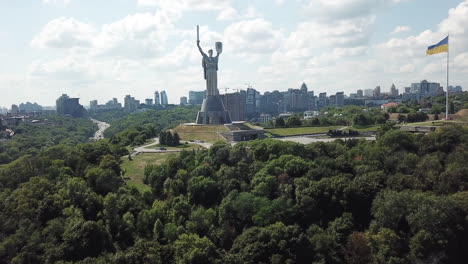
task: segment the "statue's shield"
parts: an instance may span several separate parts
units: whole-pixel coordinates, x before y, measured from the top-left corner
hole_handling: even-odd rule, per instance
[[[222,42],[217,42],[216,41],[215,46],[217,53],[221,53],[223,48]]]

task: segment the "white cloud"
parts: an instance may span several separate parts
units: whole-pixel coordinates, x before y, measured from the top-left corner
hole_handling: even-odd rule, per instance
[[[80,22],[73,18],[66,18],[62,17],[51,21],[47,24],[37,36],[32,39],[31,46],[39,48],[62,48],[85,47],[89,47],[92,45],[92,41],[97,31],[92,25]]]
[[[154,14],[148,13],[140,13],[128,16],[115,22],[102,26],[101,30],[93,42],[95,47],[94,52],[96,55],[115,56],[139,58],[153,57],[164,50],[166,42],[170,36],[178,33],[170,18],[160,11]]]
[[[229,8],[224,9],[218,14],[217,19],[218,20],[223,21],[234,20],[239,18],[240,16],[237,11],[237,10],[231,7],[227,7]]]
[[[231,0],[138,0],[137,3],[141,6],[153,6],[170,9],[171,8],[197,10],[220,10],[231,5]]]
[[[400,67],[400,72],[405,73],[410,73],[415,71],[415,65],[413,64],[407,64]]]
[[[408,26],[397,26],[393,31],[392,33],[395,34],[399,33],[406,32],[410,31],[412,29]]]
[[[263,54],[270,53],[278,48],[281,42],[282,33],[274,29],[271,22],[259,17],[259,19],[245,20],[231,24],[224,30],[224,39],[232,48],[232,52],[243,54]]]

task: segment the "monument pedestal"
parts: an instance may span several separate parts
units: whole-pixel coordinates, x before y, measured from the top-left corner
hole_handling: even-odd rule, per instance
[[[201,109],[197,115],[196,124],[218,125],[223,124],[227,124],[232,123],[231,118],[229,112],[225,108],[221,98],[219,95],[208,95],[203,101]]]

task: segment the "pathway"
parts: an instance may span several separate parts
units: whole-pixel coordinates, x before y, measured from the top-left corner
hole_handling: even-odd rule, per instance
[[[156,149],[156,145],[160,144],[159,143],[159,139],[157,138],[153,138],[154,142],[153,142],[149,144],[133,148],[133,151],[132,156],[138,155],[140,153],[161,153],[176,152],[180,152],[184,149],[178,149],[176,150],[172,149],[166,150],[162,150]],[[197,144],[205,148],[209,149],[213,144],[208,142],[198,141],[191,142],[185,141],[180,141],[181,144],[190,143]],[[154,146],[154,148],[148,148],[151,147]]]
[[[98,129],[95,133],[94,137],[90,138],[97,141],[98,140],[100,140],[104,138],[104,132],[109,126],[110,128],[110,124],[105,122],[94,119],[91,118],[91,121],[96,124],[98,125]]]

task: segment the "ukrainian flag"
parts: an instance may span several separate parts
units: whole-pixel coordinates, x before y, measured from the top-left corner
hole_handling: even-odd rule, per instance
[[[435,45],[429,46],[426,51],[427,56],[428,55],[431,55],[444,52],[448,52],[448,36]]]

